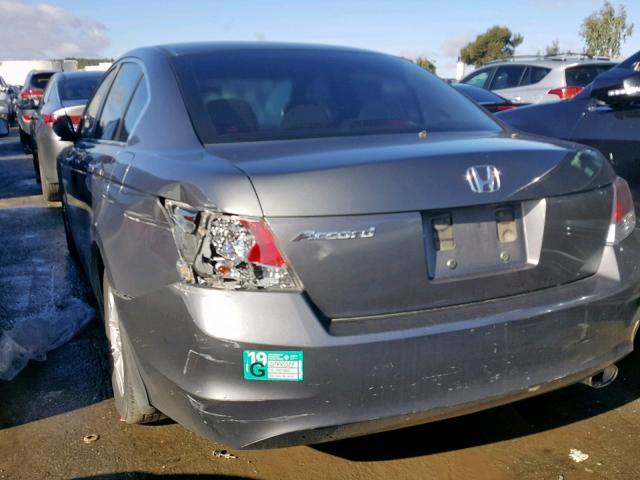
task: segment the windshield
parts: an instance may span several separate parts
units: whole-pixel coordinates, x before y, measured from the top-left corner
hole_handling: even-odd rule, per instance
[[[381,54],[318,49],[254,50],[214,51],[175,57],[175,65],[187,107],[201,141],[208,143],[391,133],[429,131],[500,131],[500,127],[483,111],[448,85],[409,61]]]
[[[90,76],[66,77],[61,83],[60,88],[61,100],[87,100],[91,95],[98,81],[101,77],[101,75]]]
[[[30,81],[31,88],[44,90],[47,85],[49,80],[54,73],[53,71],[49,73],[43,73],[33,74]]]

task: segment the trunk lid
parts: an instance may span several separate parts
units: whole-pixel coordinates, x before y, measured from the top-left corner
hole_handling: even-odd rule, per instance
[[[212,152],[231,161],[249,176],[280,247],[301,280],[312,302],[329,318],[353,318],[409,312],[492,299],[557,286],[594,274],[600,262],[611,215],[613,173],[601,156],[576,157],[576,150],[563,143],[543,143],[531,138],[466,133],[462,134],[435,134],[424,140],[400,136],[324,139],[210,146]],[[467,168],[491,164],[499,172],[500,188],[490,193],[475,193],[466,177]]]

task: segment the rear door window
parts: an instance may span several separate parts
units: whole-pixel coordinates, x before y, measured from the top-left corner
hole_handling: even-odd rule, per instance
[[[526,67],[523,65],[507,65],[498,67],[491,83],[490,90],[497,90],[518,87]]]
[[[493,69],[489,68],[487,69],[480,70],[477,72],[475,72],[468,77],[461,82],[463,83],[482,88],[488,88],[488,83]]]
[[[106,74],[105,78],[100,84],[85,110],[83,117],[81,132],[81,137],[86,138],[93,138],[98,116],[103,102],[109,90],[118,71],[117,67]]]
[[[141,114],[148,101],[148,92],[145,79],[142,76],[137,87],[125,114],[120,131],[117,136],[118,141],[126,142],[127,141]]]
[[[613,65],[609,64],[602,65],[583,65],[567,68],[565,71],[567,86],[576,86],[583,87],[589,84],[600,74],[611,69]]]
[[[95,138],[106,140],[113,140],[117,132],[129,102],[142,76],[141,68],[137,64],[131,63],[124,63],[121,68],[108,94],[98,121],[96,127]]]
[[[543,67],[528,66],[524,74],[520,83],[520,87],[521,86],[533,85],[538,83],[547,76],[551,69]]]
[[[43,104],[52,103],[50,102],[55,102],[57,95],[57,83],[55,79],[48,84],[43,97]]]

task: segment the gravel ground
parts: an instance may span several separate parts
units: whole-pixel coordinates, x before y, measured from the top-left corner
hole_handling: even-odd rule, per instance
[[[612,386],[600,391],[579,385],[489,411],[418,427],[312,447],[300,447],[268,451],[232,451],[235,459],[213,454],[225,448],[198,437],[170,420],[154,426],[130,426],[118,422],[111,398],[106,343],[93,306],[86,283],[65,251],[63,228],[59,218],[59,205],[41,202],[30,157],[22,154],[15,136],[0,142],[0,323],[28,317],[34,321],[34,335],[42,335],[67,324],[82,330],[68,343],[46,354],[46,360],[32,362],[12,381],[0,381],[0,479],[224,479],[544,479],[556,480],[589,479],[639,479],[640,419],[640,354],[633,354],[620,363],[620,377]],[[85,443],[83,437],[94,434],[100,437],[92,443]]]

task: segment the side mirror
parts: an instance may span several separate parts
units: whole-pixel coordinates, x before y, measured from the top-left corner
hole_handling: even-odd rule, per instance
[[[54,132],[61,140],[71,142],[75,142],[77,139],[77,134],[74,128],[70,118],[66,115],[65,115],[56,119],[56,120],[53,124],[52,128]]]
[[[623,106],[635,102],[640,101],[640,72],[633,72],[624,77],[612,78],[604,74],[602,79],[596,78],[592,88],[591,97],[612,106]]]

